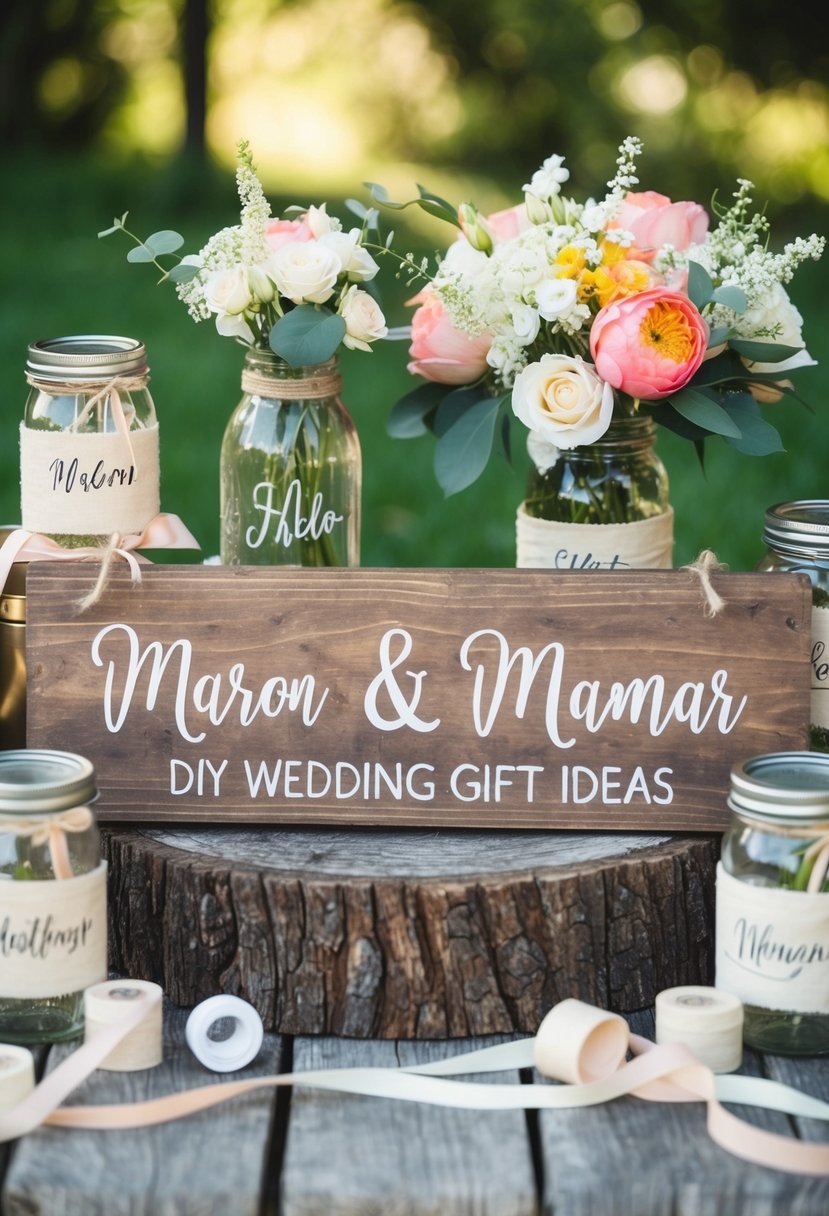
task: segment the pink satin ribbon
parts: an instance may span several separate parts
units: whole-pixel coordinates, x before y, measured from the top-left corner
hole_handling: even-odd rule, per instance
[[[0,1142],[25,1134],[43,1123],[54,1126],[103,1130],[132,1129],[172,1121],[260,1088],[303,1085],[313,1088],[469,1109],[544,1109],[596,1105],[627,1094],[650,1101],[706,1102],[708,1133],[721,1148],[749,1162],[795,1174],[829,1175],[829,1145],[801,1141],[753,1127],[725,1109],[717,1097],[715,1075],[681,1043],[658,1045],[629,1033],[622,1019],[573,1000],[563,1001],[549,1013],[535,1038],[412,1069],[351,1068],[257,1077],[211,1085],[147,1101],[118,1105],[59,1107],[61,1102],[147,1015],[161,997],[160,991],[139,998],[118,1022],[106,1026],[49,1074],[29,1096],[0,1117]],[[445,1079],[447,1075],[525,1065],[529,1059],[550,1063],[574,1081],[560,1085],[498,1085]],[[625,1046],[635,1054],[631,1062],[623,1063]],[[783,1086],[774,1087],[782,1093],[797,1094]],[[579,1018],[588,1030],[580,1033]]]
[[[20,528],[11,532],[0,548],[0,593],[4,588],[12,565],[16,562],[51,561],[87,562],[102,561],[103,547],[91,546],[74,549],[65,549],[49,537]],[[199,549],[200,545],[177,515],[161,512],[149,522],[142,532],[119,536],[113,552],[128,564],[133,582],[140,582],[141,575],[139,563],[146,563],[147,559],[136,555],[133,551],[146,548],[171,549]]]

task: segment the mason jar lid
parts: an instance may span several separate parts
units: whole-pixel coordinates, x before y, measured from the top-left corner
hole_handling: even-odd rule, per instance
[[[756,756],[734,766],[731,771],[731,788],[728,800],[729,807],[736,812],[762,818],[786,821],[829,821],[829,755],[813,752],[780,752]]]
[[[87,804],[97,797],[95,769],[89,760],[77,754],[46,749],[21,749],[0,752],[0,812],[21,814],[59,811]]]
[[[769,508],[765,513],[763,533],[763,541],[772,548],[785,550],[792,554],[806,556],[813,554],[820,557],[829,559],[829,500],[809,499],[779,503]]]
[[[102,335],[78,335],[36,341],[29,346],[26,369],[31,377],[48,381],[107,380],[119,375],[142,376],[147,374],[146,349],[143,343],[133,338]]]

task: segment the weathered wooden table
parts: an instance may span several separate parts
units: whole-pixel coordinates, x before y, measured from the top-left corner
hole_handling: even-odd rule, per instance
[[[804,1178],[745,1164],[716,1147],[707,1137],[702,1105],[663,1105],[626,1098],[604,1107],[570,1111],[482,1113],[295,1089],[261,1090],[180,1122],[139,1131],[99,1132],[43,1129],[0,1151],[0,1208],[4,1216],[254,1216],[270,1212],[291,1216],[455,1216],[536,1216],[825,1216],[829,1209],[829,1178]],[[267,1035],[259,1057],[242,1075],[356,1064],[389,1065],[429,1060],[496,1040],[402,1043]],[[90,1103],[135,1100],[226,1078],[206,1071],[190,1054],[183,1039],[187,1010],[166,1007],[164,1065],[133,1074],[95,1073],[71,1101]],[[798,1061],[747,1054],[743,1071],[771,1076],[829,1100],[829,1059]],[[744,1108],[741,1113],[764,1127],[808,1139],[829,1140],[827,1125]],[[653,1021],[647,1010],[630,1018],[635,1030],[652,1036]],[[43,1063],[47,1069],[70,1049],[63,1047],[50,1050]],[[525,1083],[544,1084],[538,1075],[525,1075]],[[518,1082],[517,1074],[486,1079]]]

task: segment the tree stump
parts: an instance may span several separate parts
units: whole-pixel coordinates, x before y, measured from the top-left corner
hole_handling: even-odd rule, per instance
[[[122,973],[159,982],[176,1004],[191,1005],[221,990],[241,996],[257,1007],[267,1028],[288,1034],[330,1034],[366,1038],[440,1038],[534,1031],[554,1002],[571,995],[623,1013],[651,1005],[660,989],[680,984],[712,982],[714,951],[714,875],[719,838],[531,832],[250,829],[163,830],[146,828],[103,832],[110,869],[110,963]]]

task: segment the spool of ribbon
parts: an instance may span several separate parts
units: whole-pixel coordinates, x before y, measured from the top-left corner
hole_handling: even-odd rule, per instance
[[[699,1061],[709,1067],[715,1073],[733,1072],[742,1064],[743,1045],[742,1036],[744,1019],[742,1002],[736,996],[719,989],[703,986],[684,986],[664,990],[657,995],[655,1004],[656,1024],[656,1043],[676,1042],[685,1044]]]
[[[251,1004],[234,995],[219,994],[205,1000],[195,1007],[188,1018],[185,1029],[186,1042],[194,1055],[206,1067],[217,1072],[230,1072],[243,1068],[256,1057],[262,1045],[264,1034],[262,1019]],[[211,1031],[224,1021],[232,1022],[232,1032],[223,1040],[211,1036]]]
[[[136,1071],[154,1067],[161,1063],[163,1055],[162,1014],[162,989],[154,983],[140,980],[113,980],[94,985],[84,991],[84,1043],[93,1046],[108,1038],[107,1031],[112,1027],[121,1028],[127,1020],[125,1010],[137,1006],[145,1014],[117,1042],[95,1066],[104,1070],[122,1072]]]
[[[174,1120],[259,1088],[301,1085],[317,1089],[476,1110],[563,1109],[596,1105],[628,1094],[651,1101],[705,1102],[709,1135],[721,1147],[747,1161],[793,1173],[829,1175],[829,1145],[797,1140],[753,1127],[723,1108],[723,1102],[760,1106],[801,1117],[829,1120],[829,1104],[779,1083],[755,1077],[716,1075],[681,1043],[656,1044],[628,1032],[623,1019],[571,998],[561,1002],[548,1013],[536,1037],[460,1055],[432,1064],[407,1069],[345,1068],[233,1080],[142,1102],[120,1105],[59,1107],[64,1098],[161,1004],[161,991],[150,991],[122,1004],[123,1018],[100,1027],[74,1054],[66,1059],[14,1108],[0,1115],[0,1142],[20,1136],[41,1124],[101,1130],[132,1129]],[[501,1085],[448,1079],[459,1075],[531,1067],[535,1062],[580,1079],[557,1085]],[[625,1046],[635,1058],[623,1064]],[[136,981],[115,981],[132,986]]]
[[[15,1106],[32,1092],[35,1086],[34,1060],[31,1052],[23,1046],[0,1044],[0,1113]]]

